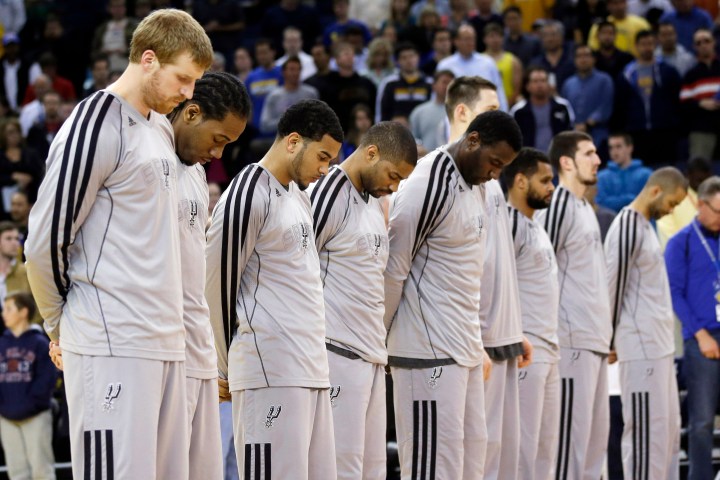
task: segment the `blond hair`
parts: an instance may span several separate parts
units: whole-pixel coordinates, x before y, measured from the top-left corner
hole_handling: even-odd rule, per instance
[[[133,34],[131,42],[129,59],[131,63],[140,63],[143,52],[150,50],[154,52],[160,64],[172,63],[178,55],[186,52],[190,54],[193,62],[204,69],[208,69],[213,62],[213,49],[210,41],[204,30],[196,20],[186,12],[175,9],[161,9],[150,14],[138,25]]]

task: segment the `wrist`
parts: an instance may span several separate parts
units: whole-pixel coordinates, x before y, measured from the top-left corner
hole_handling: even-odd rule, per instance
[[[694,334],[695,337],[698,341],[706,339],[710,337],[710,335],[706,329],[703,328],[699,330]]]

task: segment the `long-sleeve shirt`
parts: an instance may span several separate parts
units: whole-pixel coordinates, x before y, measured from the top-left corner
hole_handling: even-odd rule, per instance
[[[583,123],[591,119],[598,125],[605,125],[609,120],[612,113],[614,90],[613,82],[610,76],[603,72],[594,69],[586,78],[574,75],[565,82],[561,91],[564,98],[569,101],[573,108],[576,122]]]
[[[559,272],[558,276],[560,287],[559,329],[558,333],[560,347],[587,350],[599,353],[608,353],[611,340],[612,328],[604,254],[598,222],[594,210],[586,200],[578,197],[562,185],[554,193],[550,206],[545,210],[538,211],[535,215],[536,220],[544,225],[555,250]]]
[[[80,355],[119,356],[167,361],[185,361],[185,342],[178,220],[177,169],[172,127],[165,117],[152,111],[147,119],[123,99],[107,91],[100,91],[78,105],[55,137],[47,161],[47,173],[29,218],[29,235],[25,245],[28,279],[48,331],[53,337],[59,332],[63,349]]]
[[[288,108],[302,100],[319,98],[319,93],[314,87],[306,84],[300,84],[296,90],[289,91],[283,86],[275,87],[267,96],[264,101],[260,118],[260,131],[265,134],[276,134],[278,125],[281,117]]]
[[[487,225],[482,201],[478,188],[468,185],[460,174],[450,154],[442,147],[422,158],[408,179],[402,183],[394,201],[389,223],[390,252],[385,275],[385,323],[389,330],[388,343],[389,365],[413,368],[437,366],[453,363],[472,368],[482,364],[482,341],[479,316],[480,288],[483,268],[484,248]]]
[[[480,76],[492,82],[497,88],[497,93],[500,105],[500,110],[508,112],[508,107],[507,98],[504,89],[501,75],[493,59],[488,55],[475,52],[468,58],[464,57],[458,52],[440,61],[435,71],[448,70],[452,71],[456,78],[462,76]]]
[[[665,251],[665,258],[671,292],[673,308],[682,325],[684,339],[692,338],[700,329],[713,330],[720,330],[720,323],[717,319],[716,310],[718,303],[715,299],[713,284],[718,278],[718,273],[695,230],[694,223],[698,228],[717,260],[718,252],[718,235],[710,232],[700,225],[696,218],[691,223],[682,229],[668,241]]]
[[[674,320],[667,274],[659,241],[652,225],[643,215],[627,206],[615,218],[606,237],[604,247],[608,278],[608,290],[613,319],[614,334],[612,344],[617,352],[619,361],[644,360],[663,358],[674,353]]]
[[[329,375],[325,342],[325,312],[319,262],[314,239],[310,198],[291,181],[287,189],[267,170],[256,163],[246,167],[236,176],[215,207],[209,231],[206,254],[207,270],[206,296],[208,301],[218,357],[218,367],[221,377],[228,376],[231,391],[269,387],[329,388]]]

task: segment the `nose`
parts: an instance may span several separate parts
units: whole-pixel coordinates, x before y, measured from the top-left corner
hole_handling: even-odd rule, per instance
[[[194,82],[193,84],[186,86],[181,87],[180,91],[181,95],[187,99],[191,99],[193,95],[194,91]]]
[[[322,175],[326,175],[328,172],[329,168],[330,167],[326,164],[323,165],[322,164],[319,170],[321,174]]]
[[[211,156],[216,159],[222,158],[222,154],[224,150],[224,147],[215,147],[210,150],[210,152]]]

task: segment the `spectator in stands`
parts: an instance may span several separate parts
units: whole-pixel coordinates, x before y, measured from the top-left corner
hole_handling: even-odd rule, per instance
[[[301,4],[300,0],[280,0],[279,5],[274,6],[267,8],[262,18],[260,27],[261,35],[272,40],[274,45],[281,45],[283,33],[286,27],[292,26],[302,30],[303,42],[306,46],[314,44],[316,39],[321,33],[318,15],[315,9]]]
[[[595,66],[598,70],[607,73],[616,82],[626,65],[634,60],[634,56],[625,51],[619,50],[616,46],[616,28],[614,24],[608,21],[604,21],[597,24],[597,46],[590,45],[594,50]]]
[[[12,193],[17,190],[27,190],[33,197],[36,193],[44,174],[44,160],[32,149],[27,147],[21,135],[20,125],[17,120],[8,119],[0,127],[0,187],[2,195],[0,218],[8,219],[9,202],[5,201],[5,197],[9,200]]]
[[[658,236],[662,247],[665,248],[666,242],[681,229],[690,223],[695,217],[698,211],[697,190],[702,182],[706,179],[712,176],[712,164],[708,158],[696,157],[687,162],[686,175],[689,184],[688,193],[684,200],[669,214],[658,220],[657,225]]]
[[[60,95],[63,100],[74,100],[77,98],[75,89],[71,81],[57,74],[57,60],[53,54],[49,52],[45,52],[39,58],[38,63],[43,74],[47,75],[51,80],[52,89]],[[25,105],[40,97],[36,92],[31,84],[26,90],[23,103]]]
[[[445,119],[448,117],[445,109],[445,101],[448,86],[455,76],[448,70],[441,70],[434,73],[432,90],[433,89],[434,96],[422,104],[417,106],[410,115],[409,119],[410,129],[414,136],[418,144],[422,146],[425,150],[430,151],[446,143],[447,137],[445,130]]]
[[[596,200],[598,204],[617,212],[630,203],[643,188],[652,172],[650,168],[644,166],[641,160],[633,157],[633,141],[631,136],[625,133],[612,133],[608,139],[610,159],[606,167],[598,172],[597,193]]]
[[[22,135],[25,138],[33,124],[42,116],[43,112],[42,104],[38,97],[42,97],[46,92],[52,90],[52,83],[50,77],[44,74],[41,74],[33,81],[32,86],[35,93],[35,99],[22,107],[19,119],[21,127]]]
[[[19,37],[13,33],[6,33],[2,38],[2,43],[6,52],[0,59],[0,96],[7,100],[11,110],[19,112],[25,92],[29,84],[31,63],[21,56],[20,43]]]
[[[366,77],[360,76],[354,67],[354,49],[350,44],[341,42],[335,46],[335,59],[338,69],[329,73],[327,77],[327,85],[320,93],[321,98],[335,111],[343,126],[343,130],[347,132],[350,126],[350,114],[355,105],[362,103],[374,107],[377,93],[377,89],[374,83]]]
[[[235,74],[238,79],[245,84],[247,79],[253,68],[252,58],[247,48],[243,47],[238,47],[234,53],[234,60]]]
[[[152,12],[152,2],[149,0],[136,0],[134,9],[133,13],[134,19],[135,17],[138,21],[141,21]]]
[[[335,22],[326,27],[323,34],[323,41],[326,47],[332,47],[333,44],[343,39],[345,34],[345,29],[349,26],[356,26],[363,30],[364,43],[367,44],[372,40],[372,36],[368,27],[362,22],[350,17],[349,12],[350,4],[350,0],[332,0],[332,7],[335,17]]]
[[[22,0],[6,0],[0,3],[0,19],[5,33],[18,35],[22,30],[26,22],[27,16],[26,17],[25,2]]]
[[[223,55],[227,60],[232,54],[235,48],[241,43],[245,26],[245,19],[242,5],[237,0],[194,0],[192,4],[192,13],[196,20],[200,23],[210,39],[214,49]]]
[[[378,88],[384,80],[397,72],[393,61],[392,48],[391,44],[385,38],[377,38],[371,41],[368,49],[368,53],[365,66],[359,71],[361,75],[370,79]]]
[[[266,97],[260,119],[260,130],[263,134],[274,137],[277,132],[277,127],[280,120],[285,111],[293,105],[302,100],[319,98],[319,93],[315,88],[309,85],[301,83],[302,71],[302,64],[298,57],[289,57],[282,66],[283,85],[275,87]]]
[[[429,7],[434,9],[440,16],[447,16],[450,12],[450,4],[449,0],[418,0],[413,2],[410,10],[410,14],[412,19],[418,19],[423,9],[425,9]]]
[[[415,17],[411,17],[410,10],[410,0],[390,0],[390,5],[389,16],[387,20],[381,24],[380,28],[381,32],[387,25],[391,25],[395,28],[398,38],[405,33],[405,29],[411,26],[414,22]]]
[[[524,32],[529,33],[533,31],[533,26],[536,21],[551,18],[553,17],[552,10],[554,4],[554,0],[534,0],[530,1],[518,0],[508,0],[503,4],[507,7],[516,7],[520,9],[522,13],[522,28]]]
[[[688,51],[693,51],[693,34],[699,29],[706,29],[712,32],[713,26],[713,21],[710,15],[706,11],[701,9],[694,5],[694,0],[672,0],[673,5],[676,9],[666,12],[659,21],[673,23],[677,32],[678,42]]]
[[[697,63],[694,55],[685,49],[682,45],[677,43],[677,35],[674,25],[669,22],[664,22],[659,24],[657,29],[658,45],[655,50],[655,56],[658,61],[662,61],[676,68],[680,75],[684,76],[687,71]]]
[[[638,32],[650,29],[650,24],[643,18],[627,13],[627,0],[608,0],[607,5],[610,14],[607,20],[616,26],[615,45],[618,49],[632,54],[636,56],[636,36]],[[599,47],[598,26],[593,26],[590,31],[588,44],[596,51]]]
[[[460,25],[469,23],[470,15],[470,6],[468,0],[449,0],[450,12],[446,15],[441,15],[441,23],[452,32],[457,31]],[[476,30],[476,32],[482,32],[482,30]]]
[[[598,71],[594,68],[595,62],[592,51],[588,45],[576,45],[575,50],[575,58],[576,74],[570,77],[565,83],[561,91],[561,95],[570,102],[575,114],[575,129],[590,134],[593,138],[593,142],[600,152],[606,143],[609,131],[608,124],[612,113],[614,93],[613,81],[608,74]]]
[[[276,66],[282,66],[291,57],[296,57],[300,60],[302,68],[302,73],[301,80],[304,81],[316,73],[316,68],[314,62],[313,57],[307,53],[303,51],[303,43],[301,31],[297,28],[292,26],[286,28],[283,34],[283,47],[285,54],[275,62]]]
[[[317,43],[311,48],[311,53],[316,69],[316,73],[304,82],[316,88],[319,92],[323,90],[327,82],[327,77],[331,70],[329,69],[330,61],[330,54],[328,48],[322,43]]]
[[[57,371],[48,354],[49,341],[40,327],[30,326],[30,320],[37,309],[29,290],[14,292],[5,297],[2,315],[7,330],[0,338],[0,394],[0,435],[8,468],[8,474],[11,479],[32,478],[55,479],[52,439],[53,421],[50,408],[57,375]]]
[[[715,416],[719,406],[720,378],[720,315],[718,311],[720,288],[718,284],[718,247],[720,228],[720,177],[714,176],[704,181],[698,188],[698,213],[694,220],[669,240],[665,252],[665,258],[674,312],[681,321],[684,343],[683,369],[687,391],[689,480],[704,480],[714,478],[713,461],[713,433]]]
[[[628,0],[628,13],[645,18],[654,26],[657,22],[652,20],[659,20],[663,13],[673,10],[673,7],[669,0]]]
[[[702,28],[696,31],[694,35],[694,43],[697,59],[697,65],[690,69],[684,77],[680,94],[681,106],[683,114],[683,125],[689,129],[689,145],[691,157],[700,156],[708,158],[718,158],[715,154],[718,144],[718,137],[720,133],[720,101],[717,96],[720,91],[720,61],[715,55],[715,41],[710,30]]]
[[[420,15],[415,25],[408,27],[402,35],[401,40],[414,43],[418,49],[423,60],[432,54],[433,45],[432,44],[434,36],[437,30],[443,28],[440,17],[432,6],[428,6],[422,10]],[[421,60],[421,66],[425,61]]]
[[[543,26],[541,31],[542,53],[531,61],[530,64],[544,67],[548,71],[550,84],[553,88],[555,92],[560,92],[563,85],[566,80],[575,73],[575,68],[573,58],[573,52],[568,48],[564,46],[564,27],[561,22],[553,20],[548,20]]]
[[[484,36],[486,26],[492,24],[498,25],[502,32],[503,22],[503,17],[492,10],[493,4],[493,0],[476,0],[474,1],[476,9],[470,17],[468,23],[473,26],[477,34],[476,43],[476,49],[478,52],[482,52],[486,50],[486,46]]]
[[[428,76],[432,76],[437,69],[438,63],[452,54],[452,39],[451,32],[445,28],[439,28],[433,33],[432,44],[432,50],[428,56],[421,63],[421,70]]]
[[[387,77],[378,89],[375,122],[387,121],[397,117],[403,117],[407,120],[410,114],[415,107],[430,99],[432,91],[430,80],[419,69],[419,53],[414,44],[407,42],[399,44],[396,50],[396,58],[399,69],[397,74]]]
[[[506,29],[504,44],[505,49],[516,56],[521,62],[523,66],[527,66],[533,58],[541,54],[542,50],[540,40],[533,35],[530,35],[523,32],[522,23],[522,12],[517,6],[512,6],[506,8],[503,14],[503,18]]]
[[[479,76],[487,79],[495,84],[502,111],[508,111],[507,99],[499,71],[492,58],[485,54],[475,52],[476,38],[476,33],[474,29],[471,25],[463,25],[458,29],[455,39],[456,52],[452,55],[439,62],[437,68],[439,70],[451,70],[456,77],[467,76]]]
[[[127,16],[126,0],[109,0],[108,8],[111,18],[96,28],[92,41],[92,54],[95,55],[102,53],[108,56],[110,63],[110,70],[124,70],[128,63],[128,56],[132,35],[138,24],[136,19]]]
[[[213,56],[213,60],[209,69],[207,70],[214,72],[224,72],[226,65],[226,60],[224,55],[218,51],[214,51]]]
[[[600,228],[601,238],[603,242],[611,224],[617,214],[615,211],[598,204],[596,201],[596,197],[598,192],[598,188],[597,184],[588,186],[585,192],[584,197],[593,208]],[[614,479],[611,475],[610,480]]]
[[[253,115],[252,124],[258,129],[260,125],[260,117],[266,96],[276,87],[282,83],[282,76],[281,69],[275,65],[275,50],[270,39],[261,38],[255,41],[255,59],[258,65],[248,76],[245,83],[253,103]]]
[[[361,22],[369,27],[373,35],[377,34],[382,24],[389,18],[390,6],[390,0],[375,0],[371,2],[360,0],[352,0],[350,4],[349,17]]]
[[[503,49],[503,30],[501,26],[495,23],[490,23],[485,28],[484,33],[485,53],[494,60],[501,75],[509,106],[514,105],[519,97],[522,84],[523,66],[517,57]]]
[[[594,24],[604,20],[608,16],[606,2],[597,0],[578,0],[577,4],[577,8],[574,35],[574,40],[576,44],[586,44],[588,40],[590,30]]]
[[[651,31],[640,31],[636,38],[637,59],[626,66],[617,84],[616,92],[615,111],[620,128],[633,136],[635,143],[635,153],[651,165],[662,163],[674,163],[677,155],[677,129],[679,125],[679,97],[681,82],[680,75],[674,67],[658,61],[654,58],[655,36]]]
[[[0,221],[0,301],[4,301],[7,295],[12,292],[26,291],[30,292],[30,286],[27,277],[26,267],[21,257],[21,236],[18,228],[12,221]],[[42,318],[37,310],[29,317],[34,324],[42,325]]]
[[[109,84],[109,60],[106,54],[99,54],[93,57],[91,65],[91,77],[90,82],[83,90],[82,98],[85,98],[97,91],[106,88]]]
[[[341,162],[348,157],[355,151],[363,136],[370,128],[373,124],[371,109],[366,105],[361,103],[354,106],[350,115],[350,127],[341,147]]]
[[[50,145],[55,136],[62,125],[64,119],[61,116],[60,110],[61,104],[61,99],[58,93],[52,90],[45,93],[41,100],[43,105],[44,114],[31,128],[27,136],[26,141],[27,146],[35,150],[35,151],[43,161],[47,156]]]
[[[511,113],[519,125],[523,135],[524,146],[534,147],[546,153],[553,137],[560,132],[573,129],[574,113],[571,106],[567,100],[553,94],[553,90],[550,85],[548,72],[543,66],[531,66],[525,73],[523,83],[523,93],[524,99],[520,101],[511,109]]]
[[[25,190],[19,190],[12,194],[10,205],[10,217],[20,233],[20,241],[23,245],[26,238],[27,239],[29,214],[33,204]]]

